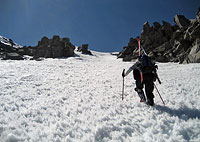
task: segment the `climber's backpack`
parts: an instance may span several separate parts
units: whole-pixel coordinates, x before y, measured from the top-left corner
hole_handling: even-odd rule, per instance
[[[152,72],[155,68],[154,69],[155,63],[152,63],[151,59],[149,59],[151,58],[146,55],[142,55],[141,60],[140,58],[141,64],[141,69],[143,74],[148,73],[152,73]]]

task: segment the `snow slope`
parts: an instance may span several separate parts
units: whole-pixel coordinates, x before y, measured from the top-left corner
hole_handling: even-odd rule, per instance
[[[123,68],[127,69],[134,63],[128,62],[123,62],[108,53],[93,52],[94,56],[82,55],[77,52],[77,56],[65,59],[46,59],[42,61],[35,61],[31,60],[25,61],[0,61],[0,141],[3,142],[188,142],[186,141],[196,142],[200,141],[200,71],[200,64],[191,64],[183,65],[172,63],[158,64],[159,68],[158,72],[163,85],[156,84],[167,106],[163,105],[156,91],[154,91],[156,106],[152,107],[147,106],[139,101],[137,94],[133,90],[135,85],[131,74],[125,78],[125,100],[121,101],[122,81],[121,73]]]

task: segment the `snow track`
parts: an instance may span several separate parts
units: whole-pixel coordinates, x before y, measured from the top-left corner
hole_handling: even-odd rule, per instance
[[[3,142],[109,142],[172,142],[179,141],[183,142],[192,141],[196,142],[200,141],[200,71],[200,64],[193,64],[183,65],[172,63],[158,64],[159,68],[158,73],[163,85],[156,84],[167,106],[163,105],[155,89],[154,92],[156,106],[150,107],[140,102],[138,97],[134,90],[135,85],[131,74],[125,78],[125,99],[122,103],[121,97],[122,81],[121,75],[123,68],[127,69],[134,63],[128,62],[123,62],[108,53],[93,52],[94,56],[82,55],[77,52],[77,56],[65,59],[46,59],[42,61],[0,61],[0,141]]]

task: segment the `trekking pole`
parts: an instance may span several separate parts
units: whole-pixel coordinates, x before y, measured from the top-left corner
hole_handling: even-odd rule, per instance
[[[125,70],[124,68],[122,74],[123,78],[123,82],[122,91],[122,102],[124,98],[124,76],[123,75],[125,74]]]
[[[165,104],[157,88],[155,84],[154,85],[163,103],[165,106]]]

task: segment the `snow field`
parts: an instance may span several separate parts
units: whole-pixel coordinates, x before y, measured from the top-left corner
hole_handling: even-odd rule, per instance
[[[46,59],[42,61],[0,61],[0,141],[5,142],[101,142],[163,142],[167,141],[172,142],[180,141],[183,142],[192,141],[196,142],[200,141],[200,87],[200,64],[193,64],[183,65],[172,63],[158,64],[159,68],[158,73],[162,83],[160,86],[156,81],[156,84],[167,106],[163,105],[156,90],[154,90],[155,100],[156,106],[151,107],[139,102],[139,98],[134,90],[135,84],[131,74],[125,78],[125,97],[124,101],[121,100],[122,84],[122,79],[121,74],[124,67],[127,70],[133,63],[129,62],[123,62],[119,59],[107,53],[92,52],[95,56],[82,55],[77,52],[77,56],[65,59]]]

